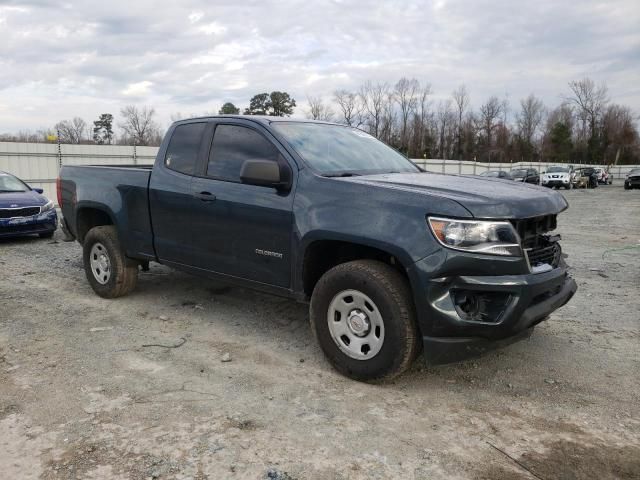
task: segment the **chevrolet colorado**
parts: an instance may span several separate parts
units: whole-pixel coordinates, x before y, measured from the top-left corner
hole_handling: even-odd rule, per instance
[[[85,273],[94,292],[107,299],[127,294],[135,287],[138,271],[154,261],[185,271],[310,303],[310,324],[324,353],[335,369],[356,380],[375,380],[393,377],[405,371],[422,349],[428,364],[449,363],[528,336],[536,325],[569,300],[578,287],[568,273],[555,230],[557,215],[569,206],[561,194],[537,186],[502,179],[428,173],[374,137],[345,125],[271,117],[219,116],[177,121],[170,127],[152,167],[63,166],[58,181],[58,200],[63,213],[63,228],[82,244]]]

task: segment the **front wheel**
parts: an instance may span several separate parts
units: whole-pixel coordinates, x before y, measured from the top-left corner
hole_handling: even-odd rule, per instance
[[[324,353],[335,369],[352,379],[366,381],[386,380],[399,375],[407,370],[419,352],[419,338],[411,292],[407,280],[396,270],[390,266],[374,260],[359,260],[338,265],[325,273],[317,283],[312,296],[310,308],[311,326]]]
[[[112,226],[99,226],[91,229],[86,236],[83,243],[83,259],[86,276],[95,293],[104,298],[114,298],[126,295],[134,289],[137,282],[138,263],[126,257],[119,243],[116,228]]]

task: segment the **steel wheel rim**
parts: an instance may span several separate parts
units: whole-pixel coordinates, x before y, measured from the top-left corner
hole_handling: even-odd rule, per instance
[[[385,332],[383,319],[377,306],[368,296],[357,290],[350,289],[342,291],[335,295],[328,308],[327,319],[329,331],[334,342],[342,352],[351,358],[358,360],[368,360],[376,356],[380,351],[383,345]]]
[[[92,246],[89,257],[91,270],[94,277],[97,282],[103,285],[109,281],[111,274],[111,262],[106,248],[101,243],[97,242]]]

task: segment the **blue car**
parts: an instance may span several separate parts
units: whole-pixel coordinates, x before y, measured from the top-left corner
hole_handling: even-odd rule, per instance
[[[13,175],[0,171],[0,238],[37,234],[41,237],[46,238],[52,237],[57,227],[57,214],[53,202],[42,195],[43,190],[38,188],[34,189]]]

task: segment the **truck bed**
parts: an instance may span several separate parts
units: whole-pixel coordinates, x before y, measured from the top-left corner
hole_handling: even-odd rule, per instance
[[[62,196],[62,203],[61,207],[68,230],[82,242],[84,234],[82,223],[82,217],[97,209],[108,215],[113,224],[117,226],[119,236],[128,256],[138,258],[155,258],[153,246],[151,223],[148,202],[148,188],[152,165],[89,165],[85,166],[63,166],[60,173]]]

